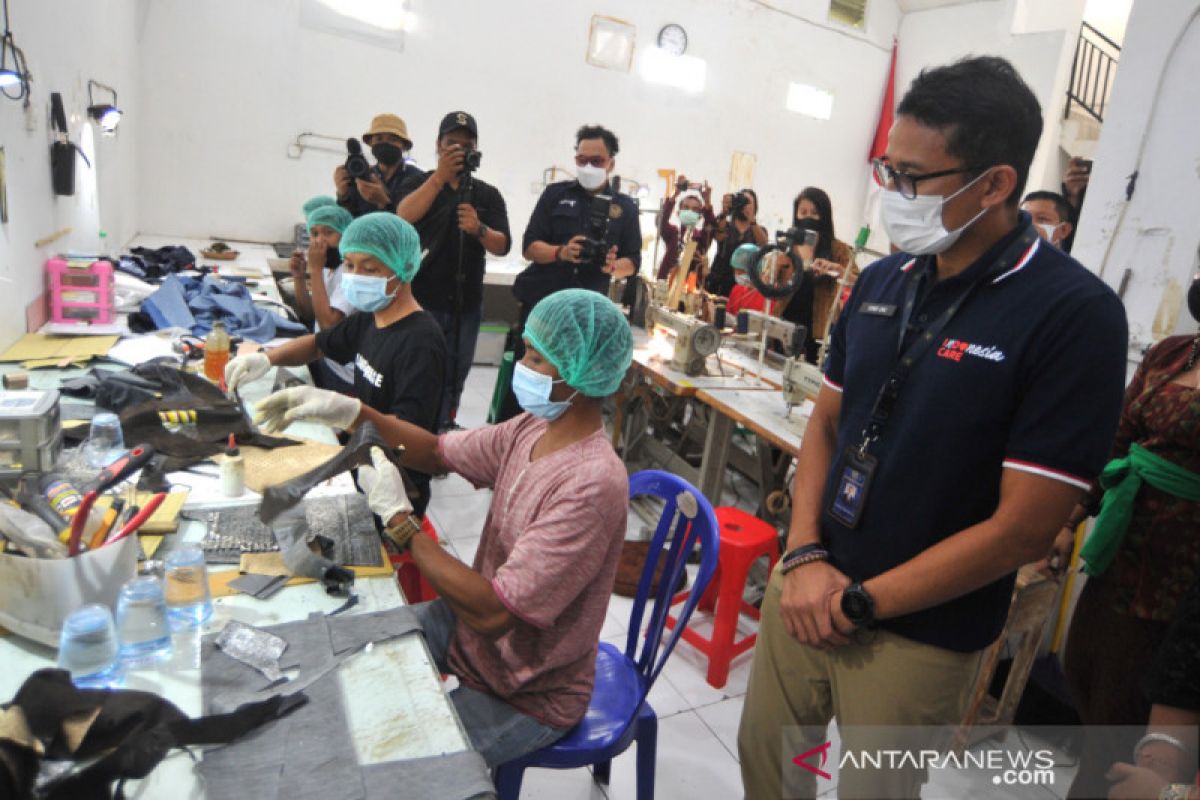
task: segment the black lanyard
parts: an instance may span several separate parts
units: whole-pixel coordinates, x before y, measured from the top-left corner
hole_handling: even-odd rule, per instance
[[[879,439],[890,417],[900,393],[917,361],[930,351],[946,327],[977,288],[986,281],[1011,270],[1024,255],[1038,240],[1036,229],[1029,222],[1025,227],[989,268],[958,294],[941,315],[904,350],[903,346],[921,286],[929,270],[929,262],[915,265],[908,282],[900,323],[897,347],[898,359],[889,376],[880,389],[858,448],[859,455],[864,456],[871,443]]]

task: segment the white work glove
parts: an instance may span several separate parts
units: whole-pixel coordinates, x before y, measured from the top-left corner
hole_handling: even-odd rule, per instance
[[[242,385],[253,381],[265,375],[272,366],[267,355],[262,352],[255,352],[245,356],[239,356],[231,360],[226,364],[224,376],[227,391],[234,392]]]
[[[336,392],[308,386],[300,386],[281,390],[267,397],[258,404],[254,420],[268,433],[278,433],[297,421],[317,422],[343,430],[350,428],[357,419],[361,409],[361,401]]]
[[[360,487],[366,491],[368,504],[371,510],[381,518],[386,526],[391,524],[391,520],[398,514],[412,514],[413,507],[407,495],[403,479],[398,468],[390,461],[379,447],[371,447],[372,466],[359,466],[357,478]]]

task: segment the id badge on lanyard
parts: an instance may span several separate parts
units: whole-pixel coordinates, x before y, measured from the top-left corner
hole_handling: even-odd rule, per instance
[[[844,451],[840,466],[840,473],[835,493],[829,503],[827,510],[830,516],[846,527],[854,529],[858,526],[872,485],[874,474],[878,465],[878,459],[858,447],[850,446]]]

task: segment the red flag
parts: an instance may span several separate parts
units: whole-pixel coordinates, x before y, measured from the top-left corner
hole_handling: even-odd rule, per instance
[[[894,40],[887,80],[879,119],[869,154],[868,162],[885,154],[887,146],[889,132],[894,120],[894,111],[895,75],[898,43]]]

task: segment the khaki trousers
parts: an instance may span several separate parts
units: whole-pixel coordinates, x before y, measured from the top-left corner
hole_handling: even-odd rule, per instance
[[[785,797],[814,797],[833,784],[792,763],[791,758],[827,742],[826,727],[834,716],[838,719],[843,751],[896,748],[899,743],[890,735],[844,726],[926,726],[957,725],[964,715],[983,652],[960,653],[916,642],[886,631],[864,632],[856,642],[824,652],[801,644],[787,634],[779,615],[783,576],[777,566],[767,586],[752,669],[739,730],[738,745],[745,795],[750,800],[778,800]],[[926,775],[915,770],[848,770],[840,775],[831,758],[824,770],[836,779],[840,798],[917,798]],[[806,763],[819,764],[819,757],[813,756]]]

